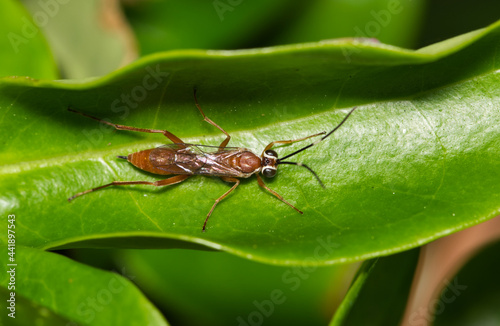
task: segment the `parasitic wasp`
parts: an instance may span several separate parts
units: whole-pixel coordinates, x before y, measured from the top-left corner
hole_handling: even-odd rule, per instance
[[[259,185],[299,213],[303,213],[273,190],[266,186],[259,174],[259,171],[265,178],[271,178],[276,175],[278,166],[283,164],[300,166],[305,168],[311,172],[324,189],[324,186],[317,174],[309,167],[303,163],[287,161],[285,160],[321,142],[342,126],[356,108],[351,109],[341,122],[328,133],[323,132],[301,138],[290,140],[273,141],[267,145],[259,156],[245,148],[227,146],[231,137],[225,130],[206,116],[198,103],[195,90],[194,95],[195,104],[206,122],[219,129],[226,137],[219,146],[210,146],[184,143],[181,139],[166,130],[148,129],[115,124],[75,110],[69,107],[68,110],[111,126],[118,130],[125,130],[149,133],[161,133],[174,143],[125,155],[117,158],[125,159],[139,169],[158,175],[174,175],[168,178],[154,182],[144,181],[116,181],[78,193],[67,199],[69,201],[88,193],[111,186],[136,185],[140,184],[160,187],[179,183],[194,175],[216,176],[229,183],[233,183],[232,187],[215,201],[204,222],[202,231],[205,231],[208,220],[218,203],[235,190],[240,183],[239,178],[247,178],[255,174]],[[279,159],[277,152],[271,149],[275,144],[288,144],[305,140],[318,136],[322,137],[306,146],[297,150]]]

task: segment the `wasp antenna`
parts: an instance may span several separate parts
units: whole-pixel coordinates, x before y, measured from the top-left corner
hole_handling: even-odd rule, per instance
[[[344,123],[354,111],[357,107],[352,108],[349,112],[344,118],[334,129],[324,136],[318,141],[317,141],[318,143],[323,140],[325,139],[333,133],[344,124]]]
[[[129,157],[125,156],[118,155],[117,158],[124,159],[129,159],[127,158]]]
[[[328,137],[332,134],[338,129],[340,128],[353,112],[357,107],[352,108],[350,111],[338,125],[328,133],[327,134],[316,141],[282,158],[278,160],[278,163],[282,160],[286,159],[295,155],[319,143]],[[288,164],[290,163],[286,163],[284,164]]]
[[[198,107],[199,103],[198,105],[197,94],[197,89],[196,85],[193,89],[193,94],[195,102],[195,103]]]
[[[280,164],[286,164],[299,166],[303,167],[307,169],[312,173],[319,183],[320,184],[322,188],[326,188],[325,187],[321,180],[318,176],[311,168],[306,165],[302,163],[294,162],[279,161],[278,163],[277,161],[277,165]]]

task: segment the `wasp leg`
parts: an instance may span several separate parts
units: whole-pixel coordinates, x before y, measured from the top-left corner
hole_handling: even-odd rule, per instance
[[[133,185],[142,184],[155,186],[157,187],[170,185],[179,183],[187,179],[191,175],[177,175],[172,177],[154,182],[144,181],[115,181],[108,184],[104,185],[84,191],[76,194],[68,199],[69,202],[76,198],[85,194],[111,186]]]
[[[223,150],[227,145],[230,140],[231,136],[221,127],[214,122],[206,116],[198,103],[196,96],[196,87],[194,90],[194,94],[195,104],[199,110],[203,117],[205,121],[209,123],[217,128],[227,136],[225,140],[219,145],[219,150]]]
[[[221,177],[222,180],[228,182],[235,183],[230,189],[216,200],[207,216],[203,225],[202,231],[205,232],[206,225],[208,220],[215,208],[218,203],[228,195],[240,184],[240,180],[236,178],[230,177]]]
[[[113,127],[118,130],[125,130],[141,132],[150,133],[160,133],[171,140],[174,143],[179,144],[181,148],[185,148],[187,146],[183,146],[184,142],[179,138],[173,134],[166,130],[149,129],[133,127],[122,125],[112,123],[84,113],[80,112],[69,107],[68,111],[76,113],[95,120]]]
[[[264,183],[262,179],[259,175],[260,174],[256,174],[257,180],[258,180],[258,184],[265,189],[275,196],[280,200],[298,212],[298,213],[303,214],[303,212],[298,209],[294,206],[288,202],[280,195],[273,190],[267,187]]]

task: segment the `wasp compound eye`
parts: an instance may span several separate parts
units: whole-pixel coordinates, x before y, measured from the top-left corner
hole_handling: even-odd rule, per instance
[[[276,170],[275,168],[264,168],[262,172],[265,177],[267,178],[271,178],[275,176],[277,171]]]
[[[277,159],[278,158],[278,154],[273,150],[266,150],[265,153],[266,156],[272,157]]]

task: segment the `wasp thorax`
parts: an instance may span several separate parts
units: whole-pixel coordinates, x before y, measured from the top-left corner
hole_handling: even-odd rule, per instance
[[[261,161],[258,156],[250,152],[243,152],[240,157],[239,165],[241,169],[242,172],[246,173],[250,173],[255,171],[259,169],[261,165]]]
[[[276,168],[276,164],[278,157],[277,153],[273,150],[267,150],[263,153],[262,162],[262,173],[265,177],[270,178],[274,177],[275,176],[277,171]]]

